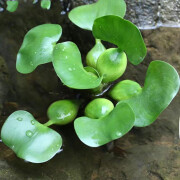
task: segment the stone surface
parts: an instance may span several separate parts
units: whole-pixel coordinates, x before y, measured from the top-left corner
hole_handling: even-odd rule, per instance
[[[135,128],[122,138],[116,141],[114,147],[110,143],[107,147],[95,148],[90,148],[82,144],[75,134],[72,124],[62,127],[52,127],[63,136],[63,151],[48,162],[43,164],[34,164],[28,163],[16,157],[12,151],[0,142],[0,179],[5,180],[84,180],[180,180],[180,143],[178,135],[178,120],[180,112],[180,92],[168,108],[162,114],[155,123],[148,127],[144,128]],[[3,112],[0,116],[0,128],[7,116],[17,109],[27,109],[36,116],[39,121],[45,122],[46,118],[46,110],[49,104],[55,100],[69,98],[75,98],[81,92],[72,90],[63,86],[56,76],[51,64],[44,65],[39,67],[32,73],[28,75],[21,75],[15,70],[16,55],[26,32],[33,27],[40,24],[49,22],[63,25],[63,36],[60,42],[70,40],[76,43],[81,50],[83,59],[88,51],[92,46],[94,41],[91,32],[82,30],[70,23],[66,14],[60,16],[60,12],[66,11],[76,5],[69,1],[63,1],[60,3],[52,5],[52,10],[48,11],[42,10],[38,4],[32,5],[28,0],[29,8],[27,9],[25,4],[16,12],[12,14],[5,12],[0,12],[0,23],[1,21],[0,33],[0,104],[3,105]],[[180,28],[160,28],[152,30],[146,30],[142,32],[147,46],[148,52],[147,56],[143,63],[137,66],[128,64],[128,69],[121,79],[130,79],[138,82],[143,85],[145,74],[149,64],[152,60],[159,60],[161,59],[170,63],[180,72]],[[138,23],[139,21],[136,13],[132,20]],[[156,6],[155,0],[150,4],[144,7]],[[74,2],[84,4],[86,1],[79,0]],[[83,115],[83,106],[79,113]],[[141,23],[147,24],[148,20]],[[135,5],[134,0],[131,5]],[[150,8],[147,13],[151,13]],[[136,7],[137,11],[140,5]],[[136,1],[137,5],[140,1]]]

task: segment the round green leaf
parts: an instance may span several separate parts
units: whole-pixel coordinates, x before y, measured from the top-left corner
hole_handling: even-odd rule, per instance
[[[160,114],[170,103],[176,95],[179,89],[180,83],[179,76],[177,72],[172,66],[165,62],[161,61],[153,61],[150,65],[147,72],[144,87],[142,90],[142,93],[130,99],[123,101],[129,104],[135,114],[136,119],[135,122],[135,126],[142,127],[147,126],[154,122]]]
[[[127,54],[129,60],[132,64],[136,65],[142,62],[147,52],[146,47],[141,34],[137,27],[129,21],[123,19],[117,16],[110,15],[108,16],[101,17],[95,20],[93,27],[93,34],[95,38],[110,42],[116,45],[123,51]]]
[[[112,102],[107,99],[103,98],[99,98],[95,99],[88,104],[85,109],[85,116],[90,117],[88,118],[98,119],[109,114],[114,108],[114,106]]]
[[[133,81],[129,80],[124,80],[118,83],[111,89],[109,93],[110,97],[114,99],[115,100],[119,101],[128,99],[133,97],[134,96],[135,96],[142,92],[142,90],[141,86],[137,83]]]
[[[53,57],[53,64],[55,71],[56,72],[58,76],[65,85],[71,88],[78,89],[91,89],[95,88],[99,86],[102,80],[102,77],[98,77],[91,73],[86,71],[83,66],[81,58],[81,55],[77,46],[72,42],[66,42],[58,44],[57,44],[54,49]]]
[[[47,113],[50,120],[46,125],[48,125],[48,126],[52,124],[61,125],[65,125],[73,121],[76,117],[78,112],[79,106],[78,102],[74,100],[59,100],[61,101],[57,101],[50,105],[50,106]]]
[[[132,110],[129,106],[129,105],[125,103],[122,103],[118,105],[107,115],[99,119],[92,119],[87,117],[83,117],[77,118],[74,122],[74,124],[75,130],[80,140],[85,144],[91,147],[98,147],[103,145],[111,141],[119,138],[126,134],[133,127],[135,119],[134,114]]]
[[[8,117],[3,126],[1,132],[1,137],[4,144],[5,144],[15,152],[18,157],[33,163],[40,163],[45,162],[51,159],[60,149],[62,145],[62,139],[60,135],[58,133],[51,129],[41,124],[37,121],[34,118],[29,112],[24,111],[20,110],[13,113]]]
[[[41,6],[44,10],[45,9],[49,10],[51,6],[51,0],[41,0]]]
[[[6,10],[10,12],[15,12],[17,10],[19,2],[15,0],[16,1],[7,1],[6,3],[7,5]]]
[[[96,3],[88,5],[84,5],[73,9],[69,14],[69,19],[75,24],[81,28],[88,30],[92,30],[93,24],[95,19],[106,15],[114,15],[119,16],[123,18],[125,14],[126,10],[126,2],[125,4],[124,0],[99,0]]]
[[[101,41],[96,39],[96,43],[94,47],[89,51],[86,57],[86,62],[88,66],[92,66],[90,67],[96,68],[97,59],[99,58],[99,57],[106,49],[102,43],[101,42]]]
[[[110,48],[112,49],[108,49],[102,53],[99,57],[97,61],[97,69],[101,76],[103,76],[103,82],[106,83],[112,82],[116,80],[120,77],[122,76],[126,69],[127,63],[127,59],[126,54],[119,49],[117,48]]]
[[[44,24],[36,27],[30,30],[25,36],[21,47],[17,55],[17,60],[16,65],[17,71],[24,74],[31,73],[38,65],[47,63],[52,61],[52,55],[54,47],[56,43],[60,38],[62,33],[62,29],[60,25],[54,24]]]

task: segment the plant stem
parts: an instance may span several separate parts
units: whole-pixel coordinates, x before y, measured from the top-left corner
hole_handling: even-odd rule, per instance
[[[52,120],[50,120],[43,125],[47,127],[48,127],[54,124]]]

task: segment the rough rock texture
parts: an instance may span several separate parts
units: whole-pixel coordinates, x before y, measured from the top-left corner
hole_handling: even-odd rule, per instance
[[[141,28],[144,29],[150,28],[154,28],[157,26],[179,26],[180,24],[180,1],[178,0],[145,0],[147,1],[141,0],[126,0],[127,6],[127,12],[126,19],[130,20]],[[69,12],[69,7],[73,7],[72,8],[77,6],[86,4],[90,4],[97,1],[98,0],[79,0],[75,1],[65,0],[62,2],[67,3],[68,1],[68,8],[64,10]]]
[[[28,163],[16,157],[12,151],[0,142],[0,179],[3,180],[99,180],[180,180],[180,143],[178,135],[178,120],[180,112],[180,92],[168,108],[162,114],[155,123],[148,127],[144,128],[135,128],[124,137],[116,141],[114,148],[111,143],[107,147],[95,148],[90,148],[82,144],[75,134],[72,125],[64,127],[52,127],[56,130],[63,136],[63,152],[57,155],[49,162],[42,164],[34,164]],[[0,105],[3,105],[3,112],[0,116],[0,128],[7,116],[17,109],[27,109],[37,117],[43,123],[46,118],[46,110],[49,104],[55,100],[75,97],[80,92],[69,89],[62,85],[56,76],[51,64],[48,64],[38,67],[36,71],[28,75],[21,75],[15,70],[16,55],[26,32],[33,27],[39,24],[51,22],[52,23],[60,23],[63,27],[63,36],[60,42],[70,40],[75,42],[82,52],[83,60],[88,50],[93,46],[93,40],[91,32],[81,30],[69,22],[66,14],[60,16],[60,12],[67,11],[78,4],[73,4],[69,1],[61,1],[58,5],[53,3],[51,12],[40,9],[38,4],[32,5],[28,0],[29,8],[25,8],[28,4],[23,4],[19,10],[12,14],[5,12],[0,12]],[[153,30],[146,30],[142,32],[147,46],[148,52],[147,56],[143,63],[137,66],[128,64],[128,68],[122,79],[131,79],[136,81],[143,85],[146,71],[149,64],[152,60],[159,60],[161,59],[170,63],[180,72],[180,29],[176,28],[161,28]],[[139,23],[136,19],[140,17],[142,24],[148,24],[148,20],[142,20],[143,15],[134,14],[133,21]],[[136,11],[140,9],[138,4],[142,1],[130,1],[133,3],[128,4],[128,8],[136,4]],[[151,1],[152,4],[147,5],[150,1],[147,1],[146,7],[156,6],[156,1]],[[86,1],[79,0],[71,2],[84,4]],[[151,10],[145,9],[150,14]],[[108,153],[107,149],[111,149]]]

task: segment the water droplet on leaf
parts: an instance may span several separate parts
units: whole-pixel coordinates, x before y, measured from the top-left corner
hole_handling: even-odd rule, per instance
[[[69,71],[72,71],[72,68],[68,68]]]
[[[31,137],[32,137],[33,134],[32,131],[28,130],[27,132],[26,130],[26,136]]]
[[[17,118],[18,121],[22,121],[24,119],[20,117]]]
[[[31,124],[34,125],[35,123],[35,121],[33,120],[31,120]]]

